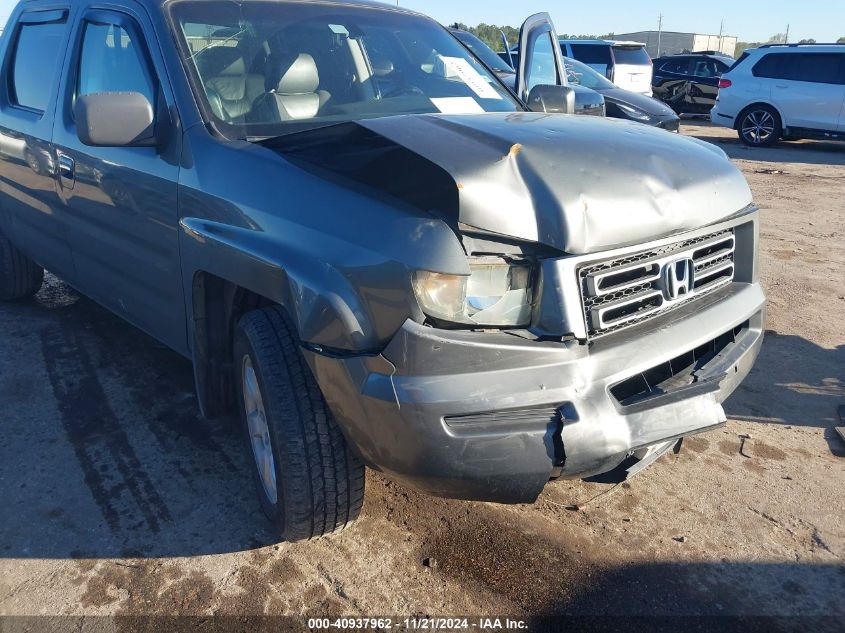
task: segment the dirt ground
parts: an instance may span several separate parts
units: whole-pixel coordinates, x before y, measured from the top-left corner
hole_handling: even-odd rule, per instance
[[[0,615],[218,614],[442,615],[457,614],[532,617],[555,615],[718,615],[771,616],[770,629],[789,628],[804,616],[835,616],[827,624],[835,631],[845,616],[845,448],[831,428],[840,424],[836,408],[845,404],[845,145],[794,141],[763,150],[741,148],[732,132],[686,120],[683,132],[719,144],[745,172],[762,212],[762,276],[770,301],[766,342],[753,374],[726,404],[728,427],[687,441],[685,447],[621,486],[576,482],[551,483],[535,505],[514,507],[438,500],[418,494],[370,471],[363,517],[343,535],[305,544],[278,544],[260,514],[239,432],[226,422],[209,423],[198,418],[189,363],[50,277],[35,302],[0,306],[0,510]]]

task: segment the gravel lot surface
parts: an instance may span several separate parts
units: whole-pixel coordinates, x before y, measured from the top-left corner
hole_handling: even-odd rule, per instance
[[[688,440],[679,456],[671,455],[620,487],[580,482],[551,483],[535,505],[515,507],[429,499],[368,471],[365,509],[358,525],[340,536],[305,544],[278,544],[259,513],[242,438],[232,423],[207,423],[197,416],[190,363],[50,277],[35,302],[0,306],[0,508],[0,615],[216,614],[409,615],[469,614],[532,617],[556,614],[665,615],[765,615],[773,630],[796,623],[789,616],[845,615],[845,444],[834,433],[845,388],[845,145],[796,141],[759,151],[738,146],[733,132],[686,120],[683,132],[721,145],[745,172],[762,212],[762,276],[770,300],[767,338],[755,371],[726,405],[728,427]]]

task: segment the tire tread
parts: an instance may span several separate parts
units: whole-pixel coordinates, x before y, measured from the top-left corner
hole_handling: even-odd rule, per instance
[[[276,426],[278,438],[285,443],[282,469],[292,475],[279,480],[283,517],[282,529],[285,539],[292,541],[312,539],[344,529],[356,519],[362,507],[364,495],[364,466],[350,449],[327,404],[300,350],[300,342],[294,326],[280,306],[271,306],[245,314],[239,324],[253,348],[267,393],[263,394],[266,406],[270,411],[270,424]]]
[[[35,295],[42,286],[44,273],[43,268],[34,262],[11,244],[11,242],[0,232],[0,301],[12,301],[29,298]]]

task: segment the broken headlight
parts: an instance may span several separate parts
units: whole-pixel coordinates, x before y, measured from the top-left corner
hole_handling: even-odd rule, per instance
[[[453,275],[419,270],[414,274],[413,285],[418,302],[426,315],[436,320],[459,324],[495,327],[519,327],[530,325],[532,306],[532,268],[524,263],[513,263],[497,257],[473,257],[469,260],[470,276]]]

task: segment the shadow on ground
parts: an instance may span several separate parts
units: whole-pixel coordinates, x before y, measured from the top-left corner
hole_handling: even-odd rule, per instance
[[[689,119],[682,122],[683,127],[695,127],[692,133],[696,138],[715,144],[725,151],[730,158],[734,159],[775,163],[791,163],[828,166],[845,165],[845,142],[810,140],[780,141],[770,148],[751,148],[740,143],[735,132],[713,126],[709,121],[698,119]],[[726,131],[730,136],[725,136]]]
[[[0,523],[0,557],[97,559],[123,557],[140,559],[244,551],[275,543],[277,539],[260,513],[249,468],[249,453],[234,421],[207,422],[198,415],[190,363],[50,276],[36,301],[0,306],[0,328],[5,340],[0,352],[0,401],[5,409],[0,434],[0,482],[5,520]],[[800,338],[769,333],[754,372],[726,406],[731,418],[796,425],[831,426],[837,405],[843,402],[845,347],[827,351]],[[783,400],[768,395],[784,388],[792,393],[789,406],[766,410],[764,403]],[[537,593],[536,577],[511,572],[502,577],[523,579],[523,589]],[[509,564],[529,570],[547,566],[553,579],[557,563],[524,565],[516,559]],[[444,537],[439,544],[467,542]],[[477,552],[482,558],[490,553],[486,545]],[[535,548],[525,547],[516,551],[533,552]],[[448,558],[459,560],[458,552]]]
[[[826,429],[826,438],[833,454],[845,457],[845,445],[832,428],[843,424],[838,417],[838,408],[845,403],[845,345],[832,349],[823,348],[801,337],[790,335],[782,335],[770,330],[766,335],[760,355],[751,373],[724,405],[728,418],[753,422],[822,428]],[[767,403],[779,402],[777,409],[772,409]],[[781,397],[784,390],[790,393],[788,398]]]
[[[845,566],[782,563],[760,564],[655,563],[627,566],[606,571],[590,578],[571,601],[549,605],[548,612],[532,620],[532,630],[558,631],[568,622],[557,618],[571,618],[579,631],[683,631],[690,633],[701,631],[772,633],[790,631],[813,631],[817,633],[840,632],[844,605],[834,596],[845,589]]]
[[[277,541],[259,509],[247,460],[249,455],[235,420],[204,421],[198,414],[190,362],[64,285],[51,275],[35,301],[0,306],[0,324],[6,341],[0,350],[0,400],[3,404],[5,422],[0,429],[0,479],[6,519],[0,526],[0,557],[82,558],[186,556],[247,550]]]

